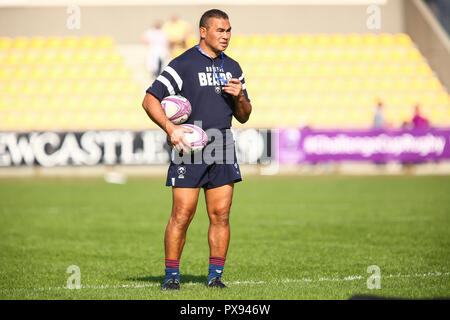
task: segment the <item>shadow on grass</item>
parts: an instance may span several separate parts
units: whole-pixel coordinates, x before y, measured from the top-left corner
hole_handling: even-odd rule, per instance
[[[180,277],[180,282],[183,283],[197,283],[206,285],[208,277],[205,275],[194,275],[184,274],[186,275],[181,274]],[[128,281],[140,281],[145,282],[160,283],[161,285],[164,283],[165,277],[164,275],[160,275],[156,276],[136,277],[132,277],[125,279]]]

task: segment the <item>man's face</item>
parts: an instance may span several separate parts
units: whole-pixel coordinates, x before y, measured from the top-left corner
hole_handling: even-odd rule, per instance
[[[208,28],[201,27],[200,32],[201,38],[203,38],[206,45],[210,47],[213,51],[218,52],[224,51],[227,47],[229,43],[231,36],[231,27],[228,19],[216,18],[211,18],[207,20]]]

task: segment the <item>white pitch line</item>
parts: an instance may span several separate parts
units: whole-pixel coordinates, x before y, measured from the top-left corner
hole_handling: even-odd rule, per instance
[[[368,278],[360,275],[354,276],[349,276],[342,278],[320,278],[315,280],[306,278],[300,279],[288,279],[280,281],[285,283],[292,282],[297,282],[295,283],[302,282],[338,282],[358,280],[364,279]],[[401,278],[424,277],[432,277],[449,276],[450,272],[429,272],[427,273],[418,273],[411,275],[398,274],[394,275],[391,274],[386,276],[381,276],[380,279],[395,278]]]
[[[273,283],[301,283],[330,282],[340,282],[366,279],[368,276],[354,275],[351,276],[347,276],[343,278],[328,278],[324,277],[316,279],[303,278],[301,279],[291,279],[268,281],[255,281],[251,280],[245,281],[238,281],[226,282],[230,285],[259,285]],[[102,285],[97,286],[87,285],[81,285],[81,289],[93,289],[97,290],[108,289],[114,289],[133,288],[131,289],[154,287],[161,287],[161,284],[152,283],[154,284],[140,284]],[[425,273],[416,273],[411,275],[403,274],[392,274],[380,277],[381,279],[402,278],[423,278],[434,277],[449,276],[450,272],[429,272]],[[66,286],[61,286],[59,287],[24,288],[6,288],[0,289],[0,292],[15,291],[46,291],[69,290]],[[189,286],[204,285],[204,283],[198,282],[189,282],[181,284],[184,286]],[[70,290],[76,290],[75,288]]]

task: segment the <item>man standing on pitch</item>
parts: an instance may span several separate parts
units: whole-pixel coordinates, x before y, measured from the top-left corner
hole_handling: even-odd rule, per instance
[[[172,146],[172,160],[169,167],[166,184],[172,187],[172,210],[165,234],[165,280],[163,290],[176,290],[180,289],[179,263],[186,238],[187,229],[195,214],[200,188],[204,189],[207,210],[210,222],[208,233],[208,241],[210,249],[208,287],[226,288],[221,280],[230,238],[229,216],[235,182],[242,180],[234,149],[234,143],[230,129],[233,115],[240,123],[245,123],[249,118],[252,108],[248,97],[243,73],[238,63],[224,54],[231,37],[231,28],[227,13],[213,8],[202,15],[199,26],[200,42],[170,62],[149,88],[143,102],[143,107],[151,119],[169,135]],[[222,148],[224,154],[234,154],[233,160],[206,162],[203,157],[201,163],[174,163],[174,150],[188,152],[188,144],[183,135],[188,129],[175,125],[166,117],[160,103],[163,98],[177,94],[183,96],[189,100],[192,106],[192,113],[186,123],[195,124],[201,123],[203,129],[207,132],[213,129],[222,134],[222,138],[215,137],[214,141],[209,140],[208,145],[214,144],[215,149]]]

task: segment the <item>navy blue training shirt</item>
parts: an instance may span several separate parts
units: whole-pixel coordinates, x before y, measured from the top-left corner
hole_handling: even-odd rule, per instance
[[[186,123],[194,125],[194,121],[202,121],[202,129],[207,130],[213,128],[223,131],[231,127],[233,113],[235,106],[232,96],[222,91],[223,84],[221,80],[236,78],[240,80],[242,84],[245,97],[249,101],[243,73],[238,63],[234,60],[223,53],[214,59],[208,56],[197,47],[199,46],[194,46],[179,56],[173,59],[146,91],[154,96],[160,101],[164,98],[171,95],[180,95],[188,99],[192,107],[192,112]]]

